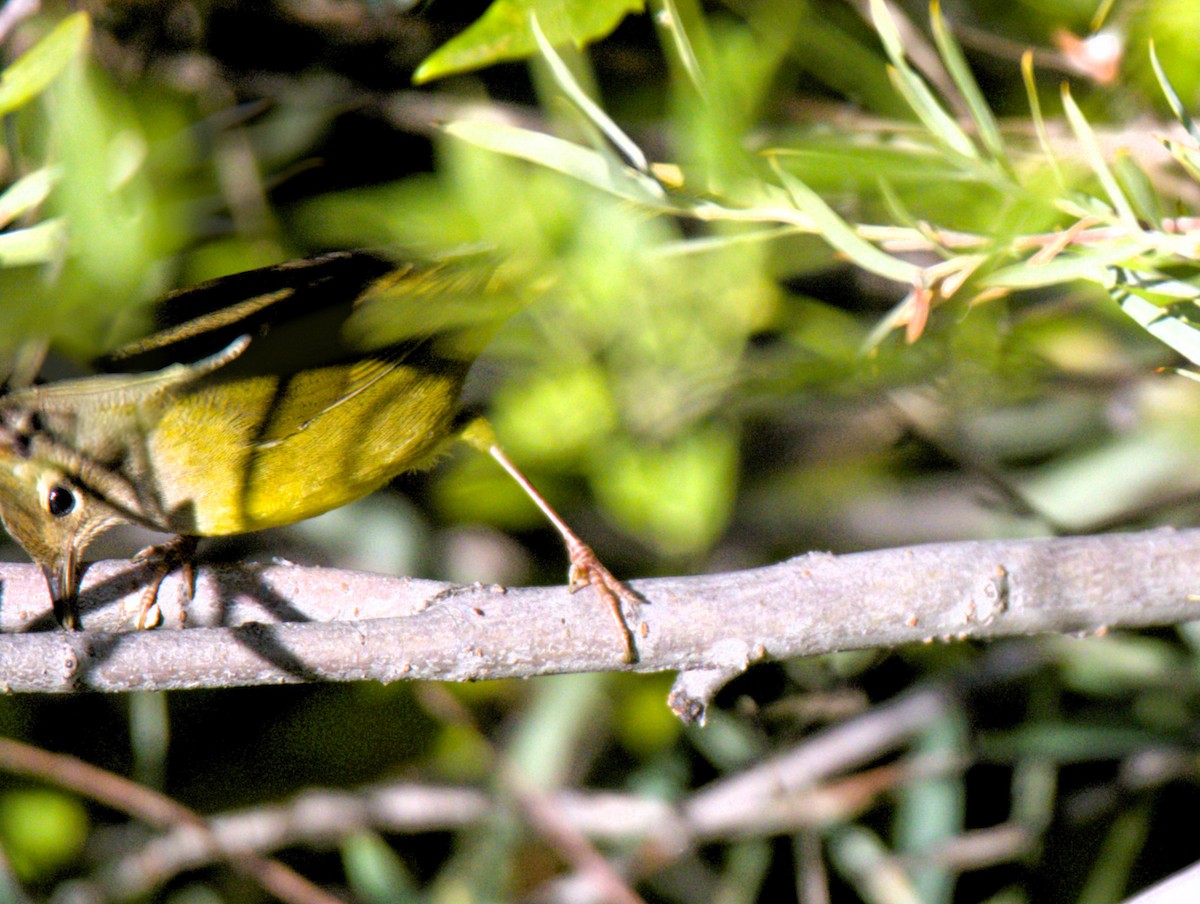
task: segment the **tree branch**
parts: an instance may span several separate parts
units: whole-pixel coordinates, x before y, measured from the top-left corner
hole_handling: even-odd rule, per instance
[[[675,802],[630,793],[563,788],[549,793],[543,800],[555,809],[557,819],[577,835],[625,847],[626,879],[636,880],[663,867],[704,843],[735,838],[754,838],[828,827],[868,808],[882,795],[917,774],[962,769],[938,756],[920,757],[855,773],[863,765],[902,748],[942,718],[956,705],[954,692],[938,682],[920,687],[819,732],[732,775],[721,777]],[[76,882],[71,889],[72,901],[97,902],[148,896],[183,871],[197,869],[214,862],[216,851],[251,851],[263,856],[290,846],[326,847],[362,830],[404,833],[459,830],[485,821],[497,806],[495,790],[397,782],[352,790],[310,789],[288,801],[210,817],[207,823],[215,846],[186,825],[150,838],[123,828],[95,858],[104,865],[86,882]]]
[[[917,642],[1034,634],[1101,632],[1111,627],[1175,623],[1200,618],[1200,530],[1167,530],[1070,538],[937,544],[836,556],[815,552],[769,567],[733,573],[632,582],[648,602],[629,618],[641,659],[627,666],[608,613],[590,590],[571,595],[561,588],[458,587],[437,582],[279,564],[206,567],[199,572],[195,599],[186,607],[187,630],[180,630],[179,581],[173,574],[160,589],[166,626],[142,633],[125,630],[147,573],[143,567],[115,562],[97,563],[87,573],[80,607],[88,631],[73,633],[50,629],[49,601],[39,570],[29,565],[0,565],[0,677],[6,690],[25,692],[198,688],[305,681],[430,679],[463,680],[600,670],[681,671],[697,677],[698,690],[678,689],[680,713],[697,716],[723,679],[763,657],[783,658]]]

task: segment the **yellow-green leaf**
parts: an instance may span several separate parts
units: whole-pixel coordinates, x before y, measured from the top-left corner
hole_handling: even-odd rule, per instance
[[[601,503],[622,526],[668,555],[685,556],[705,552],[724,530],[732,511],[738,465],[737,437],[730,431],[713,428],[683,436],[668,445],[639,445],[612,437],[598,453],[599,464],[591,480]]]
[[[449,75],[485,67],[501,62],[526,58],[536,52],[537,46],[531,22],[536,18],[550,44],[572,43],[580,47],[605,37],[629,14],[643,12],[645,0],[494,0],[482,16],[464,31],[435,51],[420,66],[414,75],[414,82],[422,83]]]
[[[4,115],[23,106],[43,91],[52,82],[86,45],[90,35],[90,20],[86,13],[80,12],[67,17],[40,41],[0,74],[0,115]]]
[[[0,835],[7,857],[20,877],[27,880],[44,878],[76,858],[86,839],[88,824],[86,812],[78,800],[57,791],[43,789],[12,790],[0,798]]]

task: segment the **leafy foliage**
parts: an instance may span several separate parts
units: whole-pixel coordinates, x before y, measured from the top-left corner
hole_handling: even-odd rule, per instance
[[[336,21],[315,6],[260,13],[153,4],[104,7],[94,23],[51,7],[17,31],[25,46],[0,77],[0,110],[9,115],[0,210],[0,341],[18,371],[26,342],[51,341],[60,369],[138,333],[145,302],[174,285],[340,246],[497,250],[554,286],[505,328],[478,369],[473,401],[487,401],[502,441],[621,575],[752,566],[801,552],[1188,522],[1196,513],[1200,386],[1156,369],[1200,356],[1194,313],[1200,138],[1186,112],[1194,106],[1195,52],[1182,27],[1196,3],[1140,4],[1107,25],[1130,40],[1116,81],[1103,85],[1067,49],[1093,13],[1074,4],[965,4],[949,10],[873,2],[865,19],[843,4],[773,0],[705,7],[690,1],[588,3],[496,0],[471,24],[453,7],[347,4]],[[573,676],[514,685],[277,689],[140,700],[3,700],[4,730],[141,777],[206,812],[279,801],[310,785],[369,790],[397,775],[468,786],[492,802],[478,820],[409,840],[362,824],[336,840],[337,860],[296,853],[308,871],[369,901],[512,900],[564,875],[560,851],[531,828],[530,800],[578,785],[689,809],[703,788],[899,694],[937,689],[947,702],[901,754],[825,776],[770,827],[651,850],[626,837],[598,842],[652,900],[782,900],[814,881],[838,900],[1114,900],[1195,858],[1184,842],[1198,792],[1193,732],[1200,706],[1195,629],[1019,642],[982,650],[955,644],[760,666],[723,693],[706,729],[682,728],[661,704],[669,683],[660,676]],[[498,581],[561,580],[559,559],[519,491],[487,461],[463,454],[401,484],[425,506],[380,497],[287,531],[216,544],[216,556],[253,554]],[[37,826],[24,820],[37,791],[14,784],[0,798],[0,839],[21,880],[39,893],[87,866],[72,859],[86,827],[74,802],[53,793]],[[166,899],[253,899],[206,868],[140,894]],[[249,60],[221,39],[250,23],[270,33]]]

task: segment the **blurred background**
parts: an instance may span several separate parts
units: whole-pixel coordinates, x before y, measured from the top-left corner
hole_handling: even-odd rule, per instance
[[[625,578],[745,569],[816,549],[844,552],[932,541],[1039,536],[1194,523],[1200,485],[1200,386],[1156,369],[1181,362],[1122,312],[1101,284],[1117,263],[1193,285],[1197,158],[1170,104],[1193,111],[1200,96],[1200,2],[947,2],[941,7],[808,0],[408,3],[397,0],[189,0],[29,5],[3,5],[0,291],[0,342],[11,363],[28,339],[51,341],[50,376],[77,372],[89,358],[147,330],[146,306],[161,293],[219,275],[339,248],[389,248],[419,256],[486,247],[557,281],[504,327],[474,371],[467,398],[489,411],[502,444],[615,573]],[[706,728],[683,727],[664,705],[672,676],[592,675],[466,685],[316,686],[152,695],[0,698],[0,732],[137,779],[208,815],[291,806],[299,795],[334,789],[368,801],[385,789],[467,790],[480,808],[464,816],[435,794],[422,823],[376,817],[280,838],[277,855],[323,887],[362,901],[738,901],[1113,902],[1197,859],[1193,815],[1200,804],[1200,630],[1187,625],[1137,633],[935,645],[758,665],[720,692]],[[211,558],[270,558],[471,582],[562,583],[566,565],[557,536],[492,461],[465,448],[369,499],[292,528],[204,544]],[[154,832],[63,790],[0,775],[0,836],[10,892],[38,900],[259,901],[265,892],[204,857],[117,882],[115,868],[146,863]],[[663,828],[704,793],[764,762],[928,692],[937,703],[896,739],[833,755],[806,789],[714,832]],[[132,553],[146,538],[120,531],[91,549],[95,557]],[[607,885],[586,868],[586,834],[613,866]],[[620,803],[617,829],[595,828],[604,801]],[[645,828],[635,803],[664,804]],[[555,820],[593,828],[555,834]],[[1170,89],[1154,73],[1151,38]]]

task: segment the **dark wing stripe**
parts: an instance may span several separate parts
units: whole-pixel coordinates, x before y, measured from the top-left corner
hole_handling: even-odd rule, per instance
[[[213,355],[242,334],[258,337],[291,323],[314,317],[336,322],[348,316],[356,298],[380,278],[397,270],[396,264],[380,256],[365,252],[344,252],[233,274],[164,297],[152,310],[156,333],[120,348],[93,362],[98,371],[132,373],[159,370],[173,363],[190,363]]]
[[[158,349],[238,323],[295,294],[295,288],[285,288],[273,293],[261,295],[241,302],[237,302],[206,315],[160,331],[140,340],[121,347],[108,356],[108,360],[116,363],[133,356]]]

